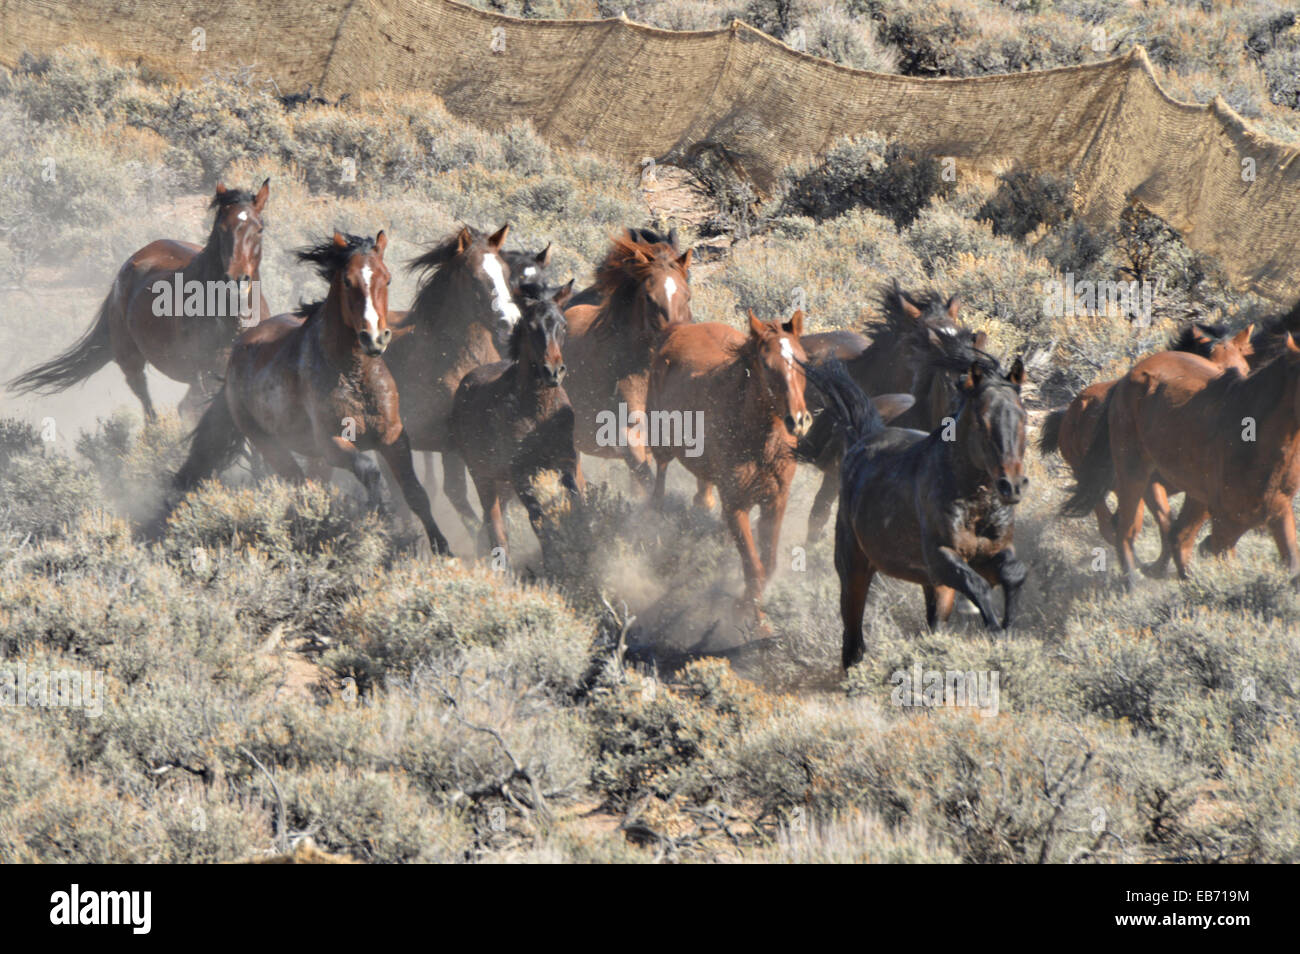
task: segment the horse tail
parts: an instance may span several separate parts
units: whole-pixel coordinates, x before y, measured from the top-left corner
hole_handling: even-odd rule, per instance
[[[188,492],[201,481],[224,469],[234,462],[243,447],[243,436],[235,422],[230,410],[223,385],[211,401],[196,427],[189,436],[191,443],[189,455],[175,477],[175,486],[183,492]]]
[[[1069,408],[1060,408],[1049,413],[1044,420],[1038,441],[1038,447],[1041,453],[1046,454],[1060,453],[1060,433],[1062,424]]]
[[[837,431],[842,434],[846,448],[883,429],[885,422],[873,403],[849,374],[843,363],[835,358],[821,363],[804,365],[805,375],[824,396],[826,407],[821,417],[830,417],[833,424],[826,426],[820,437],[823,447],[815,449],[818,457],[832,434]],[[815,450],[809,445],[809,452]]]
[[[1093,512],[1098,505],[1104,502],[1107,493],[1114,485],[1114,471],[1109,430],[1109,403],[1112,396],[1108,395],[1102,407],[1095,433],[1075,473],[1076,482],[1067,501],[1062,505],[1061,514],[1073,517],[1085,516]]]
[[[110,292],[100,307],[93,324],[74,345],[56,357],[17,376],[8,383],[9,388],[18,393],[50,393],[62,391],[88,378],[112,360],[111,337],[108,310],[114,292]]]

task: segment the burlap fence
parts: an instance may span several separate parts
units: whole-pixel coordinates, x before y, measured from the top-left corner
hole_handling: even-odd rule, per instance
[[[454,113],[491,129],[526,118],[553,144],[583,148],[632,163],[712,144],[727,150],[764,189],[785,165],[823,150],[840,136],[873,130],[929,151],[981,166],[1008,160],[1074,175],[1079,209],[1094,220],[1113,221],[1132,194],[1181,231],[1190,247],[1218,258],[1234,279],[1281,303],[1294,300],[1300,267],[1300,169],[1296,149],[1253,131],[1220,99],[1207,106],[1178,103],[1161,89],[1141,48],[1109,62],[1046,71],[963,79],[921,79],[856,71],[803,54],[740,22],[721,30],[685,33],[658,30],[623,21],[528,21],[489,14],[446,0],[314,0],[309,4],[217,0],[0,0],[0,62],[13,66],[19,55],[86,40],[191,80],[219,67],[254,65],[287,92],[311,85],[328,96],[377,87],[435,92]]]

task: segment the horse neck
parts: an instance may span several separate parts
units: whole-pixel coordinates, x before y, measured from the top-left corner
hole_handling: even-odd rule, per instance
[[[448,354],[452,356],[481,351],[486,364],[501,359],[492,333],[477,320],[477,304],[472,293],[467,291],[465,283],[457,281],[457,270],[449,264],[438,267],[418,294],[411,316],[417,333],[437,331],[436,340],[446,346]],[[431,342],[436,339],[429,335],[425,340]]]
[[[1213,389],[1215,384],[1221,382],[1221,387],[1238,390],[1244,399],[1240,405],[1220,400],[1220,395],[1212,395],[1219,410],[1220,425],[1229,432],[1240,431],[1242,416],[1248,416],[1254,419],[1260,432],[1269,431],[1279,443],[1291,442],[1300,432],[1300,416],[1297,412],[1297,391],[1300,387],[1300,361],[1295,364],[1286,351],[1250,376],[1244,378],[1222,377],[1212,381],[1206,391]]]
[[[331,288],[331,293],[317,311],[307,321],[306,332],[314,338],[321,352],[330,364],[350,376],[358,372],[369,362],[375,360],[362,350],[354,332],[344,323],[337,298]]]
[[[229,278],[222,267],[216,229],[214,228],[210,234],[207,243],[199,250],[182,271],[186,281],[225,281]]]
[[[517,403],[522,414],[537,419],[549,416],[560,403],[561,388],[544,386],[541,377],[536,371],[531,360],[526,355],[513,362],[514,383]]]
[[[756,446],[780,424],[774,399],[764,386],[761,372],[751,367],[752,352],[748,346],[727,367],[731,369],[729,376],[735,379],[734,390],[741,394],[741,404],[734,426],[730,429],[743,442],[749,442]]]
[[[961,428],[961,419],[966,410],[965,403],[953,416],[957,431],[955,440],[944,440],[942,434],[944,424],[940,425],[932,431],[929,440],[938,446],[938,453],[944,462],[946,471],[952,476],[958,495],[963,497],[971,495],[989,483],[989,478],[986,472],[976,464],[972,458],[969,435],[975,434],[974,428]]]

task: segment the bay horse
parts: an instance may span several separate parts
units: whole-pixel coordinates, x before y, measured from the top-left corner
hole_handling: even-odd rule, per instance
[[[472,535],[479,530],[479,519],[470,503],[464,465],[459,458],[449,423],[456,390],[465,374],[480,365],[497,363],[521,314],[511,288],[512,274],[502,249],[510,227],[507,223],[490,236],[465,225],[408,263],[408,269],[422,275],[411,310],[400,317],[402,335],[384,357],[403,399],[404,427],[415,450],[442,452],[444,469],[443,491]]]
[[[1060,453],[1077,478],[1087,450],[1106,411],[1106,399],[1119,378],[1096,383],[1083,390],[1066,408],[1052,411],[1044,420],[1038,443],[1041,453]],[[1234,368],[1242,374],[1248,374],[1254,352],[1252,342],[1254,326],[1250,326],[1228,340],[1221,327],[1198,323],[1188,326],[1170,340],[1167,350],[1191,353],[1207,359],[1222,369]],[[1167,486],[1157,474],[1144,493],[1144,500],[1159,528],[1161,539],[1161,552],[1156,561],[1141,568],[1148,575],[1162,577],[1172,556],[1169,495],[1179,493],[1177,488]],[[1103,498],[1094,509],[1099,531],[1106,543],[1112,546],[1117,544],[1114,515]]]
[[[740,553],[746,586],[745,609],[756,613],[767,576],[775,569],[780,530],[795,469],[794,444],[812,423],[804,398],[803,350],[798,340],[804,313],[796,312],[787,333],[778,322],[762,322],[750,311],[748,335],[724,323],[675,323],[664,335],[651,363],[645,408],[650,425],[651,449],[657,465],[653,502],[662,506],[668,466],[676,458],[699,480],[719,487],[724,517]],[[749,512],[754,506],[760,509],[757,548],[751,530]],[[686,442],[688,419],[702,423],[693,445]]]
[[[666,243],[676,255],[681,253],[677,229],[673,228],[665,234],[648,227],[627,227],[625,231],[627,239],[633,243],[650,246]],[[603,293],[599,282],[598,280],[586,288],[574,294],[569,303],[570,307],[581,305],[600,305]],[[597,274],[610,260],[609,255],[615,254],[616,250],[612,249],[601,266],[597,267]]]
[[[397,386],[382,357],[395,333],[387,325],[387,292],[390,274],[382,258],[388,239],[382,230],[374,239],[335,232],[331,239],[297,252],[299,260],[313,264],[330,285],[326,298],[295,313],[276,316],[242,333],[233,345],[222,388],[198,423],[188,457],[175,478],[176,487],[185,492],[229,464],[247,439],[280,477],[299,483],[305,478],[292,453],[352,471],[366,490],[370,507],[383,511],[380,468],[363,452],[377,450],[396,479],[408,505],[424,525],[433,553],[450,554],[447,543],[434,521],[427,496],[414,472],[409,438],[403,426]]]
[[[1106,409],[1077,473],[1077,484],[1062,510],[1071,517],[1091,513],[1113,483],[1118,499],[1116,531],[1120,570],[1129,589],[1135,582],[1133,543],[1141,527],[1144,490],[1157,473],[1164,482],[1185,492],[1185,504],[1171,531],[1173,557],[1179,576],[1185,579],[1197,530],[1207,518],[1213,518],[1213,530],[1201,547],[1211,554],[1230,553],[1246,531],[1267,526],[1294,585],[1300,588],[1300,552],[1297,548],[1292,499],[1300,483],[1300,350],[1288,332],[1280,355],[1246,376],[1233,367],[1225,371],[1204,358],[1180,352],[1165,352],[1146,358],[1115,384],[1105,402]]]
[[[809,360],[817,364],[834,358],[844,364],[849,375],[868,396],[878,398],[889,395],[891,408],[898,408],[902,395],[911,394],[915,402],[890,422],[895,426],[929,430],[941,424],[954,400],[956,374],[941,370],[952,341],[983,351],[987,340],[984,332],[975,332],[959,323],[960,298],[929,291],[917,296],[903,291],[896,281],[879,289],[881,317],[868,325],[872,338],[847,329],[801,336]],[[814,425],[796,448],[799,461],[814,465],[824,474],[809,515],[806,541],[810,545],[821,536],[838,493],[842,441],[835,432],[834,416],[821,414],[822,398],[815,389],[809,393],[809,405],[814,414]]]
[[[953,371],[961,361],[967,370],[957,379],[958,397],[953,440],[946,440],[942,425],[929,433],[889,426],[838,361],[806,368],[807,379],[822,392],[841,429],[844,447],[835,535],[835,563],[841,587],[842,665],[847,670],[864,656],[863,613],[871,582],[878,572],[922,585],[928,626],[934,630],[949,617],[957,591],[972,600],[990,631],[1012,626],[1018,593],[1027,573],[1013,546],[1014,510],[1029,483],[1023,469],[1027,417],[1019,395],[1026,373],[1019,357],[1004,376],[994,358],[970,348],[959,348],[942,361],[940,370]],[[1000,621],[992,600],[992,585],[1003,586],[1004,610]]]
[[[563,353],[566,325],[562,310],[572,294],[573,281],[557,288],[527,282],[520,287],[521,318],[511,334],[507,360],[481,366],[464,375],[456,391],[451,418],[453,439],[479,494],[489,543],[508,559],[508,543],[503,510],[513,493],[524,503],[535,531],[540,536],[543,516],[532,489],[532,479],[544,471],[555,471],[572,501],[577,502],[586,490],[574,441],[574,415],[562,384],[566,371]]]
[[[538,252],[516,249],[501,250],[500,254],[508,267],[510,288],[513,295],[518,296],[523,283],[543,283],[549,268],[552,255],[552,247],[549,243]],[[462,469],[451,478],[453,491],[465,484],[463,464],[453,453],[443,460],[444,471],[455,466]],[[436,489],[433,465],[433,451],[424,451],[424,483],[431,495]],[[410,312],[405,311],[390,312],[390,325],[401,327],[406,321]],[[463,508],[456,509],[463,514]],[[459,495],[464,500],[464,492]],[[463,506],[469,507],[466,500]]]
[[[241,329],[271,315],[260,289],[263,214],[269,195],[269,178],[255,194],[217,183],[210,207],[216,211],[208,239],[203,247],[179,240],[159,239],[139,249],[122,265],[89,330],[73,346],[60,355],[17,376],[8,386],[18,392],[56,393],[83,381],[112,361],[117,362],[149,421],[156,417],[144,370],[150,364],[168,377],[190,386],[179,407],[183,416],[197,414],[215,390],[233,340]]]
[[[566,361],[571,373],[566,389],[574,409],[577,444],[581,453],[623,459],[633,473],[633,485],[649,493],[653,483],[648,449],[638,442],[638,431],[631,423],[645,411],[651,359],[664,332],[677,325],[692,322],[689,281],[691,250],[679,254],[669,242],[647,243],[615,235],[611,249],[595,277],[601,304],[569,306],[565,314],[568,325]],[[604,425],[612,420],[618,423],[613,429]]]

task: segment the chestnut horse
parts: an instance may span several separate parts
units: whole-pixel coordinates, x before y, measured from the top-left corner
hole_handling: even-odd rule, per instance
[[[611,250],[595,276],[601,304],[571,306],[565,311],[568,324],[566,359],[571,375],[566,389],[574,409],[579,451],[598,456],[623,458],[633,473],[635,485],[649,492],[653,482],[648,449],[639,442],[635,420],[644,413],[652,354],[665,331],[674,325],[691,322],[689,278],[690,250],[680,254],[667,242],[646,243],[616,235]],[[618,423],[614,431],[601,425],[612,419]]]
[[[894,426],[919,428],[927,431],[940,425],[954,400],[956,375],[939,369],[952,341],[984,350],[986,334],[973,332],[959,324],[960,299],[930,292],[917,296],[903,292],[896,281],[879,289],[882,317],[868,325],[872,338],[847,330],[805,335],[800,338],[810,361],[819,363],[833,358],[842,362],[855,382],[869,397],[890,396],[891,408],[899,408],[903,394],[911,394],[915,402],[892,422]],[[821,414],[821,395],[814,389],[808,397],[815,423],[796,450],[799,461],[813,464],[824,474],[809,515],[806,540],[810,545],[821,536],[839,489],[841,439],[834,432],[833,416]]]
[[[1105,412],[1105,401],[1118,378],[1093,384],[1079,393],[1067,408],[1055,410],[1045,418],[1038,444],[1043,453],[1059,452],[1077,478],[1087,449]],[[1249,359],[1254,355],[1252,343],[1253,324],[1229,340],[1222,340],[1224,330],[1214,326],[1194,323],[1170,341],[1168,350],[1198,354],[1223,369],[1234,368],[1244,375],[1250,371]],[[1170,532],[1172,526],[1168,496],[1180,492],[1175,488],[1166,486],[1157,474],[1144,495],[1145,504],[1150,508],[1161,534],[1161,553],[1154,563],[1142,567],[1143,572],[1153,576],[1163,575],[1172,556]],[[1106,543],[1116,546],[1114,515],[1103,498],[1094,509],[1099,531]]]
[[[217,211],[205,246],[174,240],[156,240],[136,252],[122,266],[90,329],[68,351],[16,377],[9,386],[19,392],[57,393],[86,379],[112,361],[116,361],[149,420],[156,417],[144,371],[150,363],[166,376],[191,386],[179,406],[183,416],[199,411],[215,391],[233,340],[241,329],[271,315],[260,289],[262,216],[269,194],[269,178],[255,194],[217,184],[210,207]]]
[[[512,273],[501,250],[509,230],[508,224],[488,236],[466,225],[409,263],[409,270],[424,273],[410,311],[399,319],[403,333],[385,357],[403,399],[404,424],[414,449],[443,453],[444,492],[472,535],[478,532],[480,519],[469,502],[464,464],[458,456],[451,430],[451,411],[456,390],[465,374],[474,368],[502,360],[497,346],[505,347],[521,314],[511,289]]]
[[[566,370],[562,351],[566,327],[562,310],[572,294],[572,281],[560,288],[526,283],[519,288],[523,317],[516,324],[509,343],[508,360],[481,366],[465,375],[456,391],[451,420],[453,438],[474,482],[485,517],[485,528],[490,544],[508,558],[508,544],[503,508],[513,493],[524,503],[540,540],[542,514],[531,487],[532,479],[544,471],[558,471],[561,484],[575,502],[585,490],[574,439],[574,415],[562,385]]]
[[[1156,474],[1171,487],[1180,487],[1186,494],[1184,506],[1172,529],[1173,558],[1180,577],[1186,577],[1195,534],[1207,518],[1213,518],[1213,529],[1202,548],[1215,555],[1230,552],[1245,531],[1267,526],[1294,584],[1300,587],[1300,552],[1297,548],[1292,499],[1300,483],[1300,350],[1288,333],[1281,354],[1246,377],[1235,369],[1223,370],[1204,358],[1179,352],[1164,352],[1143,360],[1116,383],[1105,402],[1106,412],[1077,472],[1077,485],[1062,511],[1076,517],[1092,512],[1114,482],[1118,500],[1116,531],[1120,569],[1130,589],[1136,581],[1133,543],[1141,527],[1144,490]]]
[[[1027,573],[1013,546],[1014,512],[1029,480],[1023,473],[1026,415],[1019,396],[1025,369],[1019,357],[1004,377],[993,358],[970,349],[955,349],[940,370],[954,371],[958,360],[969,362],[959,380],[954,439],[946,440],[943,425],[929,434],[888,426],[839,362],[807,367],[808,379],[822,394],[840,426],[844,445],[840,498],[835,531],[835,563],[841,586],[842,662],[845,670],[862,659],[866,649],[861,622],[870,585],[877,572],[922,585],[928,626],[934,630],[950,615],[956,591],[973,601],[988,629],[1011,627],[1018,593]],[[993,584],[1003,586],[1005,606],[1001,622],[991,601]]]
[[[176,486],[185,491],[230,463],[247,438],[278,475],[298,483],[305,478],[292,453],[351,470],[366,489],[370,507],[383,510],[380,468],[363,452],[376,449],[394,475],[409,505],[422,521],[434,553],[450,553],[447,543],[434,521],[427,496],[414,471],[409,440],[402,423],[397,388],[382,356],[394,334],[387,326],[387,287],[391,276],[382,259],[388,240],[382,230],[374,239],[335,232],[332,239],[298,252],[299,259],[317,265],[318,273],[330,283],[326,299],[304,307],[303,314],[278,315],[241,334],[233,346],[222,389],[203,416],[194,434],[190,455],[176,476]]]
[[[807,431],[812,419],[804,400],[803,350],[798,341],[804,314],[796,311],[787,333],[778,322],[761,322],[750,312],[748,336],[721,322],[675,324],[664,336],[651,364],[646,405],[652,452],[658,467],[654,488],[654,503],[662,505],[668,466],[676,458],[700,481],[718,485],[725,519],[740,552],[746,585],[746,608],[756,611],[768,575],[775,567],[779,533],[795,468],[794,449],[796,439]],[[749,510],[759,506],[759,545],[756,549],[750,526]],[[703,425],[693,429],[695,441],[687,442],[687,426],[694,420]]]

